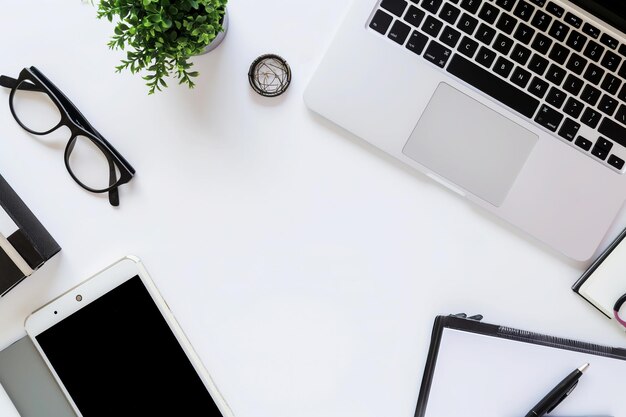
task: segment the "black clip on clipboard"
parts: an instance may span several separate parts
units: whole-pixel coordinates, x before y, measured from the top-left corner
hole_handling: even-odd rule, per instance
[[[466,314],[458,314],[447,316],[439,316],[435,319],[429,351],[418,398],[415,417],[425,417],[429,398],[435,373],[440,348],[445,329],[449,329],[513,341],[586,354],[619,360],[626,361],[626,349],[609,347],[568,339],[562,338],[496,325],[481,322],[482,316],[478,315],[467,318]]]

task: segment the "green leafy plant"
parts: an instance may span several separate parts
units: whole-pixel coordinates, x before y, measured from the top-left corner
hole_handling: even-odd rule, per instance
[[[192,65],[189,61],[190,57],[199,54],[223,30],[222,23],[227,0],[101,0],[98,9],[98,18],[117,19],[114,35],[108,44],[111,49],[127,49],[126,56],[116,68],[117,72],[127,69],[134,73],[145,70],[148,74],[143,77],[147,82],[150,95],[166,86],[165,77],[175,75],[181,84],[187,84],[191,89],[195,85],[192,78],[197,77],[198,72],[190,70]]]

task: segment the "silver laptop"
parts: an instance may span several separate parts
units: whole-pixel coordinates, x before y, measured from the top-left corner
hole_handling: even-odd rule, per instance
[[[593,255],[626,200],[626,11],[625,0],[355,0],[304,95],[309,108],[376,146],[572,258],[585,261]]]

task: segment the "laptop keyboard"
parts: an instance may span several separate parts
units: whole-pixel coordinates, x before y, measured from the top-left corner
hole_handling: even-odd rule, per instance
[[[431,63],[526,117],[606,165],[620,172],[624,169],[626,154],[626,45],[579,16],[550,0],[382,0],[369,23],[369,27]]]

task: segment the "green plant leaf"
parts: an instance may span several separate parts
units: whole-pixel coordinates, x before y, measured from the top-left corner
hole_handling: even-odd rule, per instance
[[[181,84],[185,84],[192,89],[195,85],[192,79],[198,76],[198,72],[189,70],[192,66],[189,58],[203,50],[223,28],[221,22],[227,0],[100,0],[97,14],[98,18],[117,22],[113,29],[113,36],[107,44],[110,49],[127,49],[126,56],[116,68],[116,72],[127,70],[133,73],[142,73],[150,95],[166,87],[165,77],[176,77]]]

